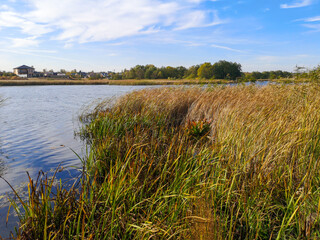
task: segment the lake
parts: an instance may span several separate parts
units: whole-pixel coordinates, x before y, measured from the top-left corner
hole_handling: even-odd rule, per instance
[[[79,127],[78,117],[86,106],[103,99],[108,98],[115,98],[131,91],[146,88],[146,86],[119,86],[97,85],[78,85],[76,86],[31,86],[9,87],[0,87],[0,96],[6,99],[5,104],[0,107],[0,175],[4,178],[17,189],[24,189],[28,180],[27,171],[33,177],[37,177],[39,171],[42,170],[46,172],[54,170],[60,163],[69,170],[59,175],[60,178],[70,178],[76,176],[78,172],[77,168],[81,168],[81,162],[72,150],[81,155],[84,150],[82,141],[74,137],[74,133]],[[16,226],[17,219],[12,216],[9,219],[8,228],[5,223],[8,203],[6,194],[12,192],[7,184],[0,178],[0,236],[7,237],[9,232]]]

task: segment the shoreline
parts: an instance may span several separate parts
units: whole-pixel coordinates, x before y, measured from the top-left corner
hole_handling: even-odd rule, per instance
[[[31,86],[54,85],[125,85],[129,86],[158,85],[193,85],[216,84],[244,83],[255,82],[260,82],[267,81],[271,82],[288,84],[289,83],[294,83],[311,82],[307,79],[259,79],[255,81],[238,81],[234,80],[214,79],[180,79],[176,80],[162,79],[139,79],[111,80],[105,79],[95,80],[79,79],[75,80],[67,79],[54,79],[32,78],[27,79],[21,79],[17,80],[7,79],[0,79],[0,86]]]
[[[208,84],[222,84],[233,83],[236,81],[228,80],[196,80],[192,79],[170,80],[163,79],[157,80],[152,79],[134,80],[131,79],[127,80],[81,80],[59,79],[34,79],[30,78],[25,80],[0,80],[0,86],[15,86],[50,85],[190,85],[197,84],[195,85]]]

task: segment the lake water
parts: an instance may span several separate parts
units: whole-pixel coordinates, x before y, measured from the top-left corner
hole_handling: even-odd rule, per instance
[[[39,171],[42,170],[46,172],[56,168],[60,163],[69,170],[58,176],[64,178],[72,177],[78,173],[77,168],[81,167],[81,162],[71,149],[81,155],[83,149],[83,145],[80,140],[74,137],[74,131],[79,128],[78,117],[84,107],[94,102],[107,98],[114,98],[131,91],[146,88],[146,86],[119,86],[97,85],[85,85],[81,86],[38,86],[0,87],[0,96],[6,99],[5,104],[0,107],[0,175],[18,190],[24,188],[28,179],[26,171],[33,177],[37,177]],[[11,192],[9,186],[0,178],[0,235],[5,238],[16,224],[17,220],[13,215],[9,219],[8,228],[5,224],[8,204],[6,194]]]

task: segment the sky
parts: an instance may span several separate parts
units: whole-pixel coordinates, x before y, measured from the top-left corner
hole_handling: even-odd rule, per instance
[[[254,71],[277,70],[294,71],[296,65],[312,69],[320,64],[320,0],[179,0],[175,1],[167,0],[0,0],[0,71],[11,71],[15,67],[22,65],[34,66],[37,71],[45,69],[59,71],[60,69],[90,71],[119,71],[138,65],[153,64],[157,66],[183,66],[188,67],[206,62],[212,63],[223,60],[241,63],[243,71]]]

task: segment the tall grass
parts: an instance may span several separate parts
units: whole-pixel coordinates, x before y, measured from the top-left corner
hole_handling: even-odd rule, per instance
[[[320,238],[319,226],[320,196],[320,177],[319,173],[320,141],[320,86],[312,84],[299,85],[270,85],[263,87],[249,86],[217,87],[204,89],[196,88],[166,88],[137,91],[122,97],[112,105],[99,105],[95,112],[83,117],[84,127],[80,133],[90,146],[91,150],[84,162],[82,180],[66,191],[62,184],[52,184],[52,179],[43,178],[35,184],[30,178],[29,201],[24,203],[25,212],[21,214],[21,225],[17,236],[21,239],[315,239]]]

